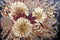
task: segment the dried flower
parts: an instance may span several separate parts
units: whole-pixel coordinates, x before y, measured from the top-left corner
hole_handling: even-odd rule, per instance
[[[11,9],[11,15],[16,15],[22,13],[26,13],[24,14],[28,15],[28,9],[26,5],[22,2],[18,2],[20,1],[13,3],[12,2]]]
[[[39,7],[35,8],[32,14],[34,15],[32,16],[36,16],[36,20],[34,21],[38,22],[41,22],[42,23],[47,16],[46,15],[43,11],[43,9]]]
[[[12,28],[12,30],[14,34],[14,35],[18,37],[18,36],[21,37],[26,37],[30,35],[31,32],[32,34],[32,25],[28,19],[23,18],[19,18],[15,23]]]

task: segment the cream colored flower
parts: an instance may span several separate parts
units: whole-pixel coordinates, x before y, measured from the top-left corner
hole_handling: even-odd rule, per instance
[[[17,1],[19,2],[12,3],[11,8],[11,14],[13,15],[17,15],[19,13],[26,13],[24,14],[28,15],[28,9],[26,5],[22,2],[21,2]]]
[[[15,23],[12,28],[12,30],[15,36],[20,37],[26,37],[30,35],[31,32],[32,34],[32,25],[28,19],[23,18],[19,18]]]
[[[35,21],[37,22],[41,22],[42,23],[47,16],[46,15],[43,11],[43,9],[39,7],[38,7],[36,8],[35,8],[32,14],[33,14],[33,16],[37,17]]]

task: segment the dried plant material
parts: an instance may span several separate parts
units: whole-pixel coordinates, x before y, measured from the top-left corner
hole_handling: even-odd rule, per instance
[[[20,1],[13,3],[12,2],[11,9],[11,15],[16,15],[22,13],[26,13],[24,14],[28,15],[28,9],[26,5],[22,2],[18,2]]]
[[[42,8],[38,7],[36,8],[35,8],[32,14],[34,15],[32,16],[36,16],[36,20],[34,21],[38,22],[42,22],[41,23],[43,22],[45,18],[47,18],[46,14],[44,13]]]
[[[12,30],[15,36],[22,37],[26,37],[31,34],[29,33],[32,33],[32,24],[29,22],[30,21],[24,18],[19,18],[21,19],[18,19],[15,23],[12,28]]]
[[[0,21],[1,25],[1,26],[3,30],[0,34],[2,35],[1,38],[2,36],[2,40],[44,40],[45,38],[45,40],[49,39],[50,40],[57,36],[56,33],[57,35],[58,30],[54,30],[57,29],[58,29],[57,24],[58,24],[57,20],[56,15],[58,15],[58,8],[56,8],[60,6],[58,4],[60,3],[58,2],[55,3],[53,0],[5,0],[6,4],[4,8],[1,13],[3,17],[1,19],[1,23]],[[55,24],[57,25],[54,25]]]

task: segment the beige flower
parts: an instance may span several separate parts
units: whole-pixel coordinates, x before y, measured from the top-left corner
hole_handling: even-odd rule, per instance
[[[42,23],[47,16],[46,15],[43,11],[43,9],[39,7],[38,7],[36,8],[35,8],[32,14],[33,14],[33,16],[37,17],[35,21],[37,22],[41,22]]]
[[[22,2],[18,2],[20,1],[13,3],[12,2],[11,9],[11,13],[12,15],[16,15],[20,13],[26,13],[24,14],[28,15],[28,9],[26,5]]]
[[[28,19],[23,18],[19,18],[15,23],[12,28],[12,30],[15,36],[22,38],[20,37],[26,37],[30,35],[31,32],[32,34],[32,25]]]

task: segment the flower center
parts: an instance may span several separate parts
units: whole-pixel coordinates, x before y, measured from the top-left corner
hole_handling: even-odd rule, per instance
[[[26,11],[22,8],[19,9],[19,7],[16,11],[16,14],[23,13]]]
[[[38,18],[35,19],[41,19],[42,15],[41,13],[37,13],[34,15]]]
[[[26,33],[27,28],[26,30],[27,27],[25,23],[24,23],[22,24],[21,24],[19,28],[20,32],[24,33],[25,31]]]

